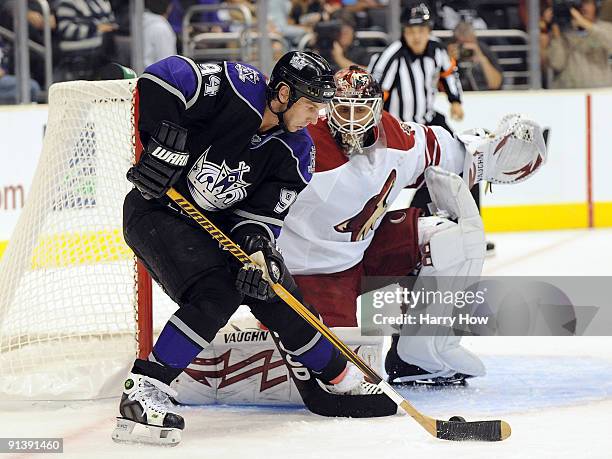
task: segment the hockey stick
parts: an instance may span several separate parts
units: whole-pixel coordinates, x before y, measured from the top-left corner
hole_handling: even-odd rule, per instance
[[[278,335],[270,330],[270,335],[276,346],[289,372],[290,377],[309,411],[322,416],[331,417],[369,418],[396,415],[398,406],[384,394],[353,395],[349,396],[330,393],[322,388],[311,371],[298,362],[294,361],[282,347]]]
[[[445,421],[432,418],[421,413],[372,369],[303,305],[284,288],[279,283],[270,285],[274,292],[308,323],[320,333],[350,361],[354,364],[398,406],[414,419],[429,433],[436,438],[455,441],[471,440],[486,441],[499,441],[507,439],[511,434],[511,429],[508,423],[500,420],[467,422],[463,421]],[[245,264],[254,264],[250,257],[179,193],[174,188],[170,188],[166,195],[226,249],[240,261]]]

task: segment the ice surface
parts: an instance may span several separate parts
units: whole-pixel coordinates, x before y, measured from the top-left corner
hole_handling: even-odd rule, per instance
[[[110,438],[117,407],[117,400],[69,403],[23,403],[19,406],[2,407],[2,437],[64,437],[64,457],[92,457],[159,458],[172,457],[225,458],[260,457],[269,459],[320,458],[429,458],[444,457],[476,459],[481,458],[612,458],[612,337],[500,338],[466,338],[469,348],[482,356],[488,368],[487,376],[474,380],[467,388],[437,391],[403,390],[404,395],[426,414],[445,419],[453,415],[464,415],[468,420],[502,418],[513,426],[513,436],[503,443],[450,443],[432,438],[407,416],[399,415],[391,418],[354,420],[321,418],[299,409],[216,407],[182,408],[187,424],[182,443],[175,448],[167,449],[141,445],[116,445]],[[612,275],[612,230],[596,230],[492,235],[490,239],[497,243],[497,256],[486,261],[485,275]]]

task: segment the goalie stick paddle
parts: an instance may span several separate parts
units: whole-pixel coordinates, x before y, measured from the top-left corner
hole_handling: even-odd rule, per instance
[[[320,333],[350,361],[354,364],[396,404],[400,407],[431,435],[440,439],[456,441],[472,440],[479,441],[499,441],[507,439],[511,434],[511,427],[506,421],[498,420],[464,422],[462,418],[458,421],[445,421],[432,418],[421,413],[371,368],[302,304],[278,283],[270,285],[274,292],[308,323]],[[206,217],[179,193],[174,188],[170,188],[166,195],[226,249],[240,261],[245,264],[255,264],[248,255],[237,245],[233,242]]]

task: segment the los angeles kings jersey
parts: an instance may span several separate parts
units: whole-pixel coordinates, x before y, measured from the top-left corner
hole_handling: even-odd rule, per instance
[[[292,274],[320,274],[340,272],[354,266],[361,261],[385,213],[404,187],[417,188],[423,184],[425,168],[435,164],[459,174],[463,166],[464,150],[462,144],[441,127],[429,127],[414,123],[401,123],[387,112],[383,112],[377,143],[364,154],[353,155],[349,160],[337,145],[330,133],[325,118],[309,129],[317,150],[315,172],[309,184],[293,205],[286,219],[279,241],[285,261]]]
[[[258,133],[266,105],[266,81],[260,71],[247,64],[227,61],[197,64],[190,59],[179,56],[171,56],[148,67],[138,81],[139,103],[139,130],[144,144],[164,119],[188,129],[186,149],[190,159],[174,187],[203,211],[214,212],[213,220],[228,230],[249,222],[263,227],[271,237],[278,235],[289,207],[310,179],[314,161],[314,146],[306,129],[293,133],[287,133],[277,128],[264,133]]]

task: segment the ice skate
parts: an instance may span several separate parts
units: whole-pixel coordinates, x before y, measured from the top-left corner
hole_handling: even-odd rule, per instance
[[[170,397],[176,396],[176,392],[164,383],[153,378],[138,374],[130,373],[124,384],[124,390],[120,404],[121,417],[117,417],[117,425],[112,435],[114,442],[147,443],[165,446],[175,446],[181,441],[181,432],[184,428],[184,419],[176,412]]]
[[[391,347],[389,350],[385,359],[385,370],[388,376],[388,382],[393,385],[407,385],[436,387],[451,386],[462,386],[466,385],[466,379],[471,376],[455,372],[449,375],[448,372],[431,373],[415,365],[407,363],[400,358],[397,352],[397,346],[400,335],[393,335]]]

